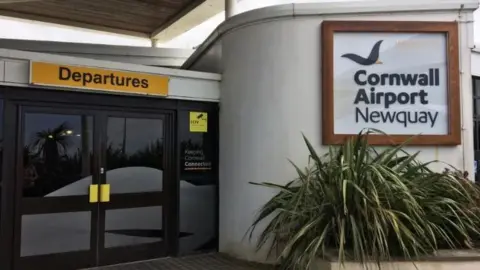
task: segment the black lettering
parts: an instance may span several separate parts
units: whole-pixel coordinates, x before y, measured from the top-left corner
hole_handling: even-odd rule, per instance
[[[406,86],[409,85],[415,86],[417,82],[417,79],[418,75],[416,74],[401,74],[402,83]]]
[[[83,78],[82,83],[84,87],[85,85],[86,87],[87,83],[91,83],[93,78],[92,79],[92,74],[90,73],[83,73]]]
[[[383,92],[379,92],[378,94],[377,92],[376,104],[381,104],[381,99],[384,97],[385,93]]]
[[[381,85],[385,85],[387,82],[388,80],[389,82],[389,76],[390,78],[389,74],[383,73],[385,74],[381,74],[380,79],[381,77],[381,81],[380,83]]]
[[[144,88],[148,88],[149,87],[149,83],[147,79],[142,79],[141,84],[143,89]]]
[[[386,123],[388,119],[388,121],[392,124],[395,119],[395,115],[394,111],[393,113],[389,111],[385,112],[383,112],[382,111],[381,116],[383,123]]]
[[[428,112],[428,116],[431,122],[431,127],[433,127],[435,125],[437,117],[438,117],[439,112],[435,112],[435,114],[436,115],[432,116],[431,112]]]
[[[373,123],[379,123],[380,121],[380,119],[377,119],[380,117],[380,113],[377,111],[373,111],[370,115],[370,121]]]
[[[114,81],[115,76],[113,73],[108,76],[110,80],[110,84],[114,86],[115,86],[115,82]]]
[[[418,112],[409,112],[408,115],[408,122],[410,123],[414,123],[414,124],[418,122]]]
[[[428,119],[427,116],[428,116],[426,112],[420,112],[420,115],[418,119],[419,122],[424,124],[427,123]]]
[[[373,87],[369,90],[371,91],[370,96],[370,100],[371,104],[375,104],[379,102],[377,100],[376,102],[375,93],[375,88]]]
[[[368,123],[369,107],[365,108],[365,114],[366,115],[362,114],[361,110],[357,107],[356,109],[355,107],[355,119],[357,124],[359,121],[359,116],[362,117],[363,121],[366,123]]]
[[[419,95],[419,93],[417,92],[412,92],[410,95],[410,104],[414,104],[416,103],[415,98],[416,97],[420,96]]]
[[[95,84],[102,84],[102,75],[98,74],[96,74],[95,73],[94,78],[93,80]]]
[[[427,91],[426,93],[425,90],[420,90],[419,92],[420,100],[421,104],[426,105],[429,103],[427,99],[426,99],[428,95]]]
[[[404,125],[404,127],[407,127],[407,115],[406,117],[407,112],[405,111],[398,111],[400,112],[396,112],[396,115],[395,115],[395,111],[393,114],[397,117],[396,118],[396,120],[397,122]],[[392,122],[393,124],[393,121]]]
[[[59,70],[59,80],[69,80],[71,76],[71,70],[69,68],[65,67],[60,67]]]
[[[357,93],[356,97],[354,101],[354,104],[358,104],[360,102],[364,102],[366,104],[370,104],[365,89],[359,89]]]
[[[131,83],[132,79],[131,77],[127,77],[126,80],[126,86],[130,86],[130,81]]]
[[[371,85],[377,85],[380,81],[380,77],[376,74],[370,74],[368,77],[368,83]]]
[[[365,75],[367,74],[366,70],[358,70],[354,75],[354,80],[357,85],[361,85],[362,86],[367,84],[367,82],[360,79],[360,75]]]
[[[133,86],[135,87],[139,87],[141,83],[139,79],[137,78],[133,78],[132,83]]]
[[[118,86],[125,86],[125,77],[121,77],[115,76],[115,85]]]
[[[73,72],[72,75],[72,79],[77,82],[81,81],[82,79],[82,74],[78,72]]]
[[[104,75],[103,78],[103,84],[107,84],[107,83],[109,76],[110,75]]]
[[[434,74],[434,69],[429,69],[428,75],[429,79],[429,85],[434,85],[434,79],[435,81]]]
[[[390,105],[395,104],[397,99],[396,94],[392,92],[388,92],[386,93],[385,94],[385,102],[384,106],[387,110],[390,106]]]
[[[429,84],[429,76],[425,74],[420,74],[419,77],[418,84],[422,86],[428,86]]]
[[[372,86],[382,85],[383,86],[389,85],[391,86],[395,85],[414,86],[418,85],[423,86],[435,86],[440,84],[440,72],[438,68],[434,69],[430,68],[432,69],[428,69],[428,73],[405,74],[393,73],[380,73],[382,74],[372,73],[368,74],[366,70],[359,70],[355,72],[354,76],[354,80],[357,85],[364,86],[368,84]]]
[[[363,112],[359,107],[355,107],[355,120],[357,124],[361,121],[365,123],[397,123],[403,125],[406,129],[409,124],[419,124],[417,123],[426,124],[430,123],[430,127],[434,127],[439,113],[437,112],[434,113],[425,111],[392,111],[372,111],[367,107],[365,107]]]
[[[390,74],[389,79],[389,84],[390,86],[397,85],[397,86],[400,85],[400,75],[398,74]]]
[[[404,92],[400,92],[397,97],[398,103],[402,104],[406,104],[410,101],[410,97],[408,93]]]

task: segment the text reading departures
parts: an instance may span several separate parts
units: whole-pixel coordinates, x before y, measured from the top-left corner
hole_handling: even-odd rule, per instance
[[[59,67],[59,80],[67,81],[72,80],[76,82],[81,82],[83,86],[87,86],[90,84],[95,84],[116,86],[120,86],[140,88],[148,88],[149,84],[148,79],[141,79],[133,77],[118,76],[113,73],[107,74],[98,74],[90,72],[81,72],[73,71],[67,67]]]

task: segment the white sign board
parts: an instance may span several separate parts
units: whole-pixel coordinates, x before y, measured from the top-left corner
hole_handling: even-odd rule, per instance
[[[333,35],[333,70],[334,134],[356,134],[366,128],[378,129],[390,135],[406,135],[411,134],[434,135],[446,135],[449,131],[448,107],[447,42],[445,33],[338,32]]]

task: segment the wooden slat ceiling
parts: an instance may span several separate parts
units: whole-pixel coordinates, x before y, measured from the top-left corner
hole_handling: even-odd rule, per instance
[[[182,17],[200,4],[206,0],[8,0],[10,1],[0,0],[0,15],[13,17],[54,23],[130,35],[145,37],[151,37],[152,33],[161,31]]]

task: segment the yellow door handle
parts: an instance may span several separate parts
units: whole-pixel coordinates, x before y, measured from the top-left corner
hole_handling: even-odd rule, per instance
[[[100,202],[110,202],[110,184],[102,184],[100,187]]]
[[[89,188],[89,202],[92,203],[97,203],[98,201],[98,185],[90,185]]]

